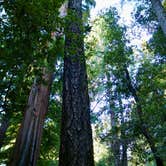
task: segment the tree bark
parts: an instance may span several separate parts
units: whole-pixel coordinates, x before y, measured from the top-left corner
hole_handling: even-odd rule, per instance
[[[163,6],[162,5],[160,0],[151,0],[152,5],[153,9],[154,10],[156,15],[161,28],[165,35],[166,37],[166,13]]]
[[[63,98],[62,111],[61,134],[61,139],[59,161],[59,166],[94,166],[93,153],[92,133],[90,121],[90,111],[88,91],[87,81],[86,68],[84,53],[83,31],[82,14],[82,0],[69,0],[68,9],[68,13],[65,31],[65,47],[64,64],[63,87]]]
[[[45,69],[44,69],[43,73],[43,78],[44,84],[40,84],[34,83],[34,84],[31,89],[30,95],[29,96],[27,108],[26,107],[24,118],[21,124],[21,126],[17,137],[15,146],[13,154],[11,159],[9,163],[9,166],[35,166],[36,164],[39,153],[39,149],[41,140],[43,126],[46,112],[47,112],[48,108],[49,97],[51,84],[52,82],[52,75],[51,73],[47,73]]]
[[[143,119],[142,105],[141,107],[139,96],[138,98],[137,93],[135,89],[132,84],[129,73],[126,67],[125,66],[124,72],[125,70],[125,76],[127,81],[127,85],[130,92],[134,98],[136,102],[137,108],[137,112],[139,119],[140,123],[139,123],[141,131],[144,136],[149,144],[150,147],[155,159],[157,166],[164,166],[164,162],[162,160],[157,154],[157,147],[155,146],[155,142],[153,138],[149,132],[147,126],[146,128],[145,123]]]

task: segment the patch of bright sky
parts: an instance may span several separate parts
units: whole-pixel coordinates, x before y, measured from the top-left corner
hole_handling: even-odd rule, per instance
[[[96,0],[96,4],[95,8],[91,9],[91,20],[94,20],[98,13],[102,10],[106,9],[110,7],[116,7],[116,8],[121,19],[120,18],[119,24],[127,26],[129,30],[128,31],[129,36],[127,37],[131,38],[131,44],[136,45],[138,47],[142,46],[141,45],[144,41],[148,41],[150,37],[151,37],[146,29],[142,30],[142,29],[133,28],[133,24],[132,26],[133,20],[132,15],[131,15],[134,9],[135,5],[136,5],[134,1],[126,2],[122,4],[122,0]],[[134,33],[134,35],[132,35],[133,31],[136,31],[139,36],[140,37],[136,37]]]
[[[119,15],[123,16],[123,18],[122,16],[123,22],[125,18],[125,23],[129,24],[130,22],[131,24],[131,13],[133,10],[134,3],[127,3],[127,6],[125,2],[123,5],[123,9],[121,3],[122,0],[96,0],[96,4],[95,9],[94,7],[91,11],[91,19],[93,20],[97,15],[100,11],[110,7],[116,7],[118,10]]]
[[[120,0],[96,0],[96,4],[95,9],[94,7],[91,11],[91,18],[94,19],[100,10],[102,10],[110,7],[111,6],[118,6],[116,5],[120,4]]]

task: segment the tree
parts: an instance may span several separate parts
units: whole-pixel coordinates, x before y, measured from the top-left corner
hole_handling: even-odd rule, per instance
[[[139,119],[139,125],[141,132],[145,137],[146,138],[153,153],[154,157],[156,161],[157,166],[163,166],[164,164],[161,157],[159,156],[158,156],[157,152],[157,148],[155,144],[154,138],[153,137],[150,133],[148,127],[147,129],[147,125],[145,125],[145,123],[143,119],[143,117],[142,106],[141,106],[139,97],[137,96],[137,92],[133,86],[131,80],[129,73],[126,67],[125,70],[124,68],[125,72],[125,73],[127,84],[129,90],[133,96],[136,102],[137,108],[136,108]]]
[[[22,44],[24,49],[20,47],[12,48],[17,50],[20,54],[13,54],[18,52],[12,52],[11,54],[15,56],[19,59],[24,59],[23,66],[30,67],[34,74],[28,73],[31,77],[31,79],[35,78],[34,84],[32,86],[28,101],[27,107],[25,109],[24,118],[22,122],[16,142],[14,150],[9,165],[36,165],[37,159],[38,158],[42,132],[45,115],[48,109],[48,105],[51,86],[52,80],[54,63],[56,60],[58,51],[56,52],[58,37],[56,36],[56,40],[53,39],[52,32],[56,32],[57,28],[59,28],[60,23],[59,14],[59,8],[61,7],[62,1],[49,1],[46,6],[46,1],[35,2],[31,2],[27,1],[23,3],[19,1],[13,2],[4,2],[4,5],[9,18],[7,22],[9,25],[9,29],[15,27],[18,31],[14,31],[10,40],[15,42],[24,40]],[[10,39],[7,35],[6,36],[7,39],[3,41],[5,47],[8,43],[5,41]],[[11,53],[3,49],[9,54]],[[10,75],[14,76],[14,72]],[[16,35],[19,31],[20,34]],[[18,74],[18,79],[20,76]],[[38,15],[35,14],[38,12]]]
[[[117,21],[114,22],[110,11],[110,14],[103,14],[103,17],[96,19],[96,23],[91,36],[92,40],[88,47],[89,48],[87,52],[91,55],[91,59],[94,58],[91,54],[97,55],[95,62],[91,61],[90,65],[91,71],[94,64],[93,78],[97,73],[97,78],[94,79],[93,86],[94,95],[100,95],[107,89],[113,89],[110,93],[115,97],[111,97],[112,101],[107,100],[114,104],[109,108],[115,109],[116,113],[121,120],[120,124],[121,136],[120,140],[122,141],[121,144],[123,148],[124,152],[122,152],[123,158],[126,158],[126,152],[127,148],[134,147],[136,145],[135,143],[146,140],[150,147],[141,146],[142,150],[147,156],[147,151],[150,151],[149,154],[153,155],[154,159],[159,165],[163,165],[163,156],[161,151],[164,139],[161,135],[160,140],[156,138],[156,133],[160,132],[154,129],[159,127],[157,126],[164,126],[160,121],[162,120],[163,110],[164,108],[162,102],[163,87],[158,82],[158,87],[156,84],[155,78],[161,77],[157,68],[161,68],[160,71],[164,72],[163,71],[161,66],[164,61],[163,56],[165,51],[163,42],[164,40],[163,36],[155,37],[158,45],[154,44],[154,40],[152,40],[151,49],[157,53],[152,59],[147,61],[144,57],[140,66],[143,65],[142,69],[143,73],[139,76],[139,80],[140,81],[136,82],[136,77],[134,73],[130,77],[129,68],[131,73],[132,73],[133,66],[138,64],[141,60],[134,60],[133,62],[132,52],[126,50],[127,41],[125,40],[125,36],[122,36],[122,31],[118,31],[119,27],[115,24]],[[130,116],[125,118],[129,120],[126,124],[122,122],[124,117],[119,117],[118,112],[119,109],[125,113],[123,114],[127,114],[128,105],[123,103],[123,107],[121,109],[119,104],[122,100],[126,102],[130,105]],[[117,133],[113,133],[112,128],[106,135],[106,128],[103,127],[104,133],[101,129],[102,142],[108,142],[108,139],[112,138]],[[153,91],[159,91],[160,105],[155,102],[156,98]],[[142,108],[142,112],[140,116],[140,109],[136,109],[138,106],[138,101],[134,104],[130,101],[134,98],[136,102],[137,100],[139,97],[139,104]],[[108,106],[105,104],[99,115],[105,112],[108,116]],[[155,65],[155,68],[152,69],[151,65],[149,64],[151,60],[156,61],[153,65],[159,61],[158,64],[160,66]],[[142,56],[152,56],[151,53],[145,53],[145,47],[141,53]],[[107,81],[109,77],[105,78],[104,73],[110,73],[111,81]],[[106,81],[111,87],[104,88]],[[147,162],[147,158],[144,155],[142,162]],[[163,55],[158,55],[160,54],[156,52],[158,48]],[[104,96],[103,100],[111,95],[109,94]],[[120,100],[118,99],[118,95],[114,95],[114,93],[119,93]],[[147,77],[152,79],[151,83],[149,83]],[[100,24],[102,18],[106,19]],[[129,142],[126,138],[127,134],[129,138]],[[133,116],[135,111],[138,115]],[[104,72],[101,68],[107,69]],[[149,68],[148,72],[144,72]],[[155,97],[155,99],[151,99],[151,97]],[[114,111],[111,115],[115,115]],[[143,89],[146,90],[146,92],[143,92]],[[138,154],[141,154],[140,149]],[[110,149],[113,151],[114,147]],[[151,110],[153,113],[148,112]],[[145,138],[142,138],[142,134]],[[118,127],[117,123],[115,126]],[[139,140],[137,137],[140,136]],[[127,159],[124,163],[126,164]]]
[[[92,79],[91,83],[93,87],[91,89],[91,93],[95,96],[91,99],[94,100],[95,97],[99,98],[97,103],[100,108],[96,116],[98,120],[96,126],[99,131],[98,134],[101,138],[100,140],[106,144],[109,152],[109,156],[108,160],[110,165],[121,165],[123,162],[123,165],[127,163],[127,142],[125,139],[125,134],[124,129],[121,129],[122,125],[121,118],[123,119],[126,111],[124,108],[120,107],[120,102],[128,92],[125,87],[123,81],[123,72],[122,67],[125,62],[127,62],[127,55],[128,57],[127,49],[125,50],[124,38],[122,37],[122,33],[123,29],[118,24],[118,15],[116,9],[111,8],[101,13],[93,23],[93,28],[87,40],[87,56],[90,56],[89,65],[89,69],[92,75]],[[103,107],[100,107],[100,102],[102,103]],[[103,120],[99,116],[103,116],[104,120]],[[108,117],[108,122],[104,119]],[[119,147],[122,145],[123,149]],[[123,159],[123,161],[120,160]]]
[[[64,64],[63,87],[63,93],[61,129],[61,142],[60,147],[59,166],[94,166],[93,155],[93,151],[92,134],[90,122],[90,110],[88,92],[87,82],[86,67],[84,53],[83,31],[82,12],[82,0],[69,0],[68,5],[68,15],[66,20],[65,37],[65,45]]]
[[[56,165],[65,166],[86,165],[90,166],[94,165],[93,157],[92,134],[90,123],[91,121],[94,133],[93,137],[95,150],[94,155],[95,164],[98,166],[119,165],[117,166],[138,165],[155,165],[155,160],[158,165],[165,165],[165,159],[166,149],[164,148],[166,127],[165,118],[165,96],[166,82],[164,78],[166,73],[165,66],[166,38],[160,24],[166,20],[157,22],[157,13],[153,7],[150,0],[135,1],[135,9],[132,29],[119,24],[119,17],[116,9],[112,8],[102,11],[95,20],[89,22],[90,9],[94,4],[94,0],[70,0],[68,15],[64,20],[60,15],[64,16],[61,6],[63,2],[59,0],[54,0],[50,1],[42,0],[29,1],[23,0],[16,0],[14,1],[2,1],[0,9],[1,13],[1,38],[0,81],[0,125],[0,165],[37,165],[41,166],[50,165]],[[150,40],[139,45],[132,40],[133,34],[139,36],[145,28],[148,28],[148,32],[153,33]],[[92,109],[90,112],[89,99],[92,104]],[[162,1],[163,8],[165,8],[166,1]],[[160,17],[164,16],[159,9]],[[160,3],[154,6],[159,8]],[[84,62],[86,57],[87,64]]]
[[[27,108],[25,112],[24,119],[21,125],[17,139],[13,155],[12,156],[10,163],[11,166],[20,165],[36,165],[37,160],[39,153],[39,148],[41,140],[42,130],[45,117],[45,115],[48,109],[48,105],[50,90],[51,85],[52,81],[52,73],[46,74],[47,73],[46,69],[44,72],[43,79],[45,81],[45,85],[43,84],[39,84],[35,82],[31,90],[28,101]]]
[[[164,33],[166,37],[166,13],[164,7],[163,8],[162,4],[160,0],[151,0],[152,6],[154,10],[157,17],[159,23],[161,27],[163,32],[164,32]]]
[[[140,18],[137,18],[139,19],[141,18],[142,19],[146,19],[149,14],[149,11],[150,11],[150,13],[152,13],[152,12],[155,13],[155,14],[157,18],[157,22],[158,20],[159,25],[161,28],[165,36],[166,36],[166,13],[165,4],[164,6],[165,1],[159,0],[144,0],[146,1],[142,1],[140,6],[145,6],[142,8],[146,8],[147,10],[145,11],[147,12],[142,15],[140,11],[139,10],[139,14],[137,13],[140,17]],[[123,5],[123,3],[127,0],[121,0],[121,4]],[[153,15],[151,14],[150,15],[151,16],[147,19],[149,20],[153,18],[149,18]],[[139,2],[141,1],[134,0],[134,1]],[[151,12],[150,10],[154,10],[152,11]],[[163,1],[163,5],[162,3]],[[152,9],[151,7],[152,5]]]
[[[110,88],[111,80],[110,81],[111,76],[109,72],[107,71],[106,71],[107,87],[106,86],[107,93],[108,103],[110,111],[109,110],[110,114],[111,118],[110,117],[111,121],[111,125],[112,135],[111,145],[111,149],[113,153],[113,162],[115,166],[119,166],[121,161],[120,158],[120,141],[118,137],[118,132],[117,128],[118,124],[117,115],[115,112],[115,104],[113,99],[115,96],[111,90]]]

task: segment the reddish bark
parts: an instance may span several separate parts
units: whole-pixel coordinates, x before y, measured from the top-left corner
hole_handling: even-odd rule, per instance
[[[39,153],[39,149],[41,141],[42,132],[45,115],[48,109],[48,105],[50,92],[50,89],[52,81],[52,75],[51,73],[47,74],[44,70],[43,81],[46,83],[42,84],[43,83],[39,84],[34,83],[31,90],[28,101],[27,108],[25,111],[24,119],[23,120],[17,137],[15,146],[13,154],[9,164],[11,166],[30,166],[28,165],[35,166],[36,164]]]

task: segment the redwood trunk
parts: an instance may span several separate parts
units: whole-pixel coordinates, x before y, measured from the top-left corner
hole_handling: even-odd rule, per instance
[[[139,123],[141,131],[144,136],[149,144],[150,147],[155,159],[157,166],[164,166],[164,164],[162,160],[157,154],[157,147],[155,146],[155,142],[153,138],[149,132],[147,127],[146,127],[143,119],[142,106],[141,108],[139,97],[138,97],[135,89],[132,85],[128,70],[126,69],[128,68],[124,68],[127,81],[128,88],[131,93],[133,96],[136,102],[137,108],[137,113],[139,118],[140,124]]]
[[[162,5],[160,0],[151,0],[152,5],[153,9],[154,10],[156,15],[161,28],[165,35],[166,37],[166,13],[163,6]]]
[[[45,117],[45,115],[48,109],[48,105],[50,90],[51,85],[52,81],[52,74],[48,74],[44,73],[47,71],[44,71],[43,79],[45,82],[45,84],[41,84],[39,85],[35,83],[33,85],[29,96],[27,109],[26,109],[24,117],[24,120],[22,121],[18,136],[17,137],[13,155],[10,161],[9,165],[12,166],[35,166],[36,164],[39,153],[39,149],[41,140],[43,125]]]
[[[69,0],[68,9],[68,13],[66,26],[65,33],[65,51],[64,64],[63,87],[63,99],[62,112],[61,135],[60,153],[59,160],[59,166],[94,166],[93,153],[92,134],[90,120],[90,110],[88,92],[87,80],[85,60],[84,53],[83,32],[82,19],[82,0]]]

